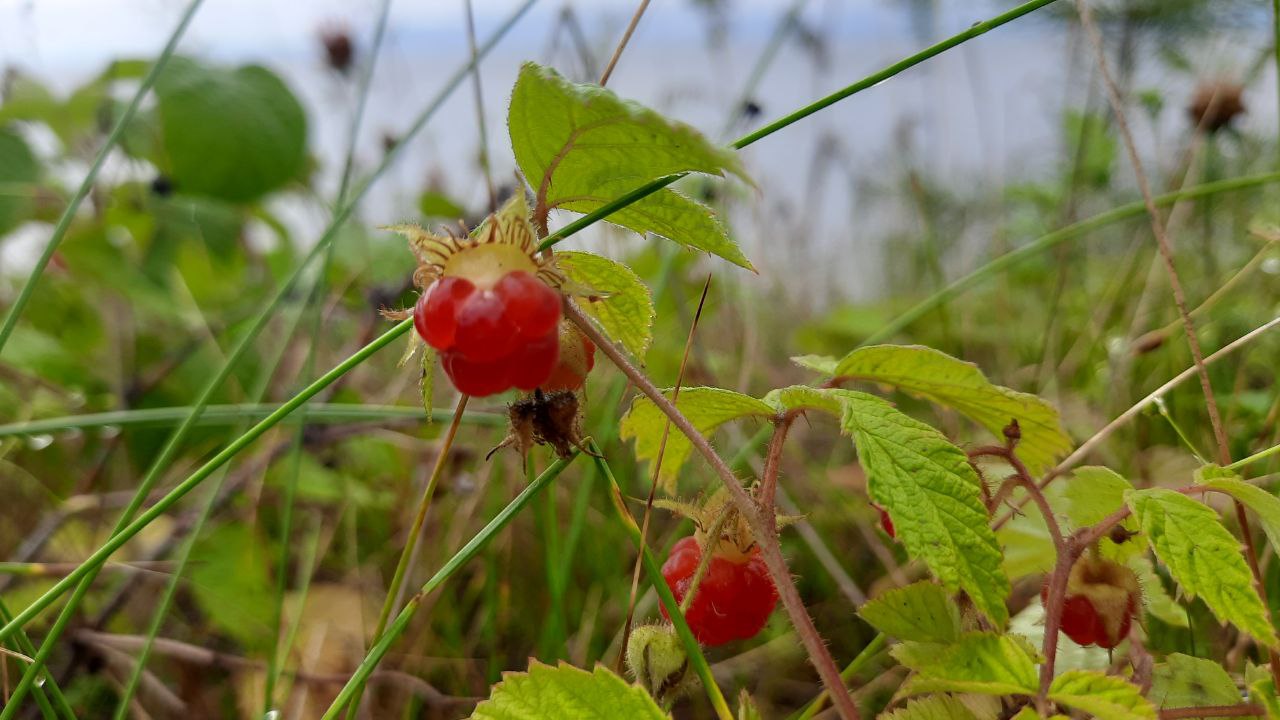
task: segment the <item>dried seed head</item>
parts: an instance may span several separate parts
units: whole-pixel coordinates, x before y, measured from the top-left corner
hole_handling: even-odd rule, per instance
[[[1206,132],[1213,133],[1231,124],[1234,119],[1247,111],[1243,101],[1243,86],[1234,82],[1223,80],[1204,81],[1197,87],[1187,110],[1191,122],[1198,128],[1203,128]]]

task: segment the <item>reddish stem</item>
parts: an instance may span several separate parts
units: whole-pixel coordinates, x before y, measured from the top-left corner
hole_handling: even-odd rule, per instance
[[[1259,705],[1251,703],[1244,703],[1236,705],[1196,707],[1169,709],[1159,711],[1159,720],[1177,720],[1185,718],[1216,717],[1265,716],[1265,710]]]
[[[720,478],[740,513],[747,521],[760,546],[761,553],[783,605],[830,697],[843,720],[860,720],[860,715],[840,675],[840,671],[805,608],[780,548],[775,520],[764,517],[727,464],[704,437],[672,402],[661,393],[646,376],[631,363],[614,343],[600,332],[592,321],[571,300],[563,303],[564,316],[576,325],[628,378],[647,397],[656,405],[689,440]]]

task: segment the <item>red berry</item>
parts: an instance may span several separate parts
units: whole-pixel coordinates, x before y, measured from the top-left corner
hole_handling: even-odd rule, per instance
[[[755,636],[765,625],[777,602],[777,594],[757,548],[741,563],[715,553],[685,617],[694,635],[702,645],[713,646]],[[682,601],[690,586],[702,557],[702,550],[694,536],[677,541],[661,571],[677,601]]]
[[[595,345],[576,328],[567,323],[561,323],[559,338],[561,350],[559,359],[541,387],[548,391],[561,390],[579,390],[585,385],[586,376],[594,366]]]
[[[445,351],[441,357],[443,369],[457,390],[468,395],[480,397],[502,392],[510,388],[508,358],[501,358],[495,361],[479,362],[471,360],[454,351]]]
[[[1061,623],[1061,631],[1078,644],[1084,646],[1096,643],[1101,644],[1103,638],[1097,613],[1087,598],[1078,595],[1066,598],[1063,608]]]
[[[558,294],[547,285],[529,273],[521,271],[508,272],[493,289],[504,301],[508,318],[513,322],[522,337],[531,338],[541,338],[554,330],[560,318],[560,300]]]
[[[553,330],[547,333],[541,338],[527,342],[513,352],[508,361],[510,383],[520,390],[531,391],[544,384],[559,358],[559,342],[557,333]]]
[[[1061,619],[1061,631],[1079,645],[1095,645],[1109,649],[1116,647],[1128,636],[1132,623],[1140,605],[1140,586],[1132,570],[1123,565],[1101,558],[1087,556],[1079,560],[1072,568],[1068,581]],[[1047,603],[1048,580],[1041,590],[1042,601]]]
[[[508,355],[516,346],[518,339],[513,322],[506,314],[506,304],[498,294],[492,291],[480,291],[467,298],[457,310],[455,343],[453,349],[470,360],[478,362],[490,362]]]
[[[415,306],[414,315],[415,328],[424,341],[437,350],[449,350],[454,342],[457,324],[456,315],[459,304],[468,298],[475,290],[475,286],[468,280],[458,277],[442,277],[431,284],[419,298]]]

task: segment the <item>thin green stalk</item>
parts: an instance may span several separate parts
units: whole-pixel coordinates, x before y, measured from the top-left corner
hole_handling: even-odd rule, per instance
[[[721,137],[726,136],[733,127],[736,118],[754,94],[767,69],[775,59],[790,31],[796,28],[798,18],[808,0],[795,0],[774,26],[773,31],[753,66],[735,104],[730,110],[724,126],[720,133]]]
[[[363,686],[393,644],[404,634],[424,599],[442,585],[467,562],[480,552],[495,535],[500,531],[566,468],[577,455],[555,461],[532,483],[531,483],[461,549],[450,558],[440,570],[433,575],[409,601],[370,650],[353,675],[340,692],[323,716],[323,720],[334,720],[352,700],[358,689]]]
[[[107,427],[112,428],[163,426],[176,424],[191,414],[192,406],[177,406],[74,415],[12,423],[0,425],[0,438],[15,436],[28,436]],[[368,405],[351,403],[312,403],[307,405],[308,423],[347,423],[395,420],[421,420],[424,416],[421,406]],[[263,418],[279,409],[280,404],[245,404],[207,405],[196,423],[195,427],[231,426],[249,420]],[[491,427],[506,426],[506,416],[497,412],[475,411],[464,414],[463,424]],[[453,410],[440,408],[430,411],[431,422],[447,422],[452,416]],[[290,418],[285,422],[297,422],[297,418]]]
[[[408,319],[398,324],[339,364],[228,445],[119,532],[114,534],[78,567],[57,583],[0,629],[0,641],[8,638],[46,609],[73,586],[98,569],[118,550],[223,465],[323,389],[410,330],[413,320]]]
[[[9,309],[0,328],[0,353],[14,330],[18,320],[32,296],[37,283],[65,236],[81,204],[90,192],[107,157],[123,136],[124,131],[135,115],[143,99],[150,90],[173,55],[180,40],[203,0],[191,0],[155,62],[147,72],[131,100],[115,124],[91,165],[87,174],[55,225],[53,232],[41,255],[32,269],[15,302]]]
[[[1280,455],[1280,445],[1276,445],[1225,466],[1230,470],[1238,470],[1253,463],[1276,455]]]
[[[459,426],[469,399],[464,393],[459,398],[452,420],[446,432],[419,504],[383,603],[375,629],[371,637],[374,644],[382,637],[389,619],[400,599],[403,585],[418,547],[421,533],[435,493],[441,478]],[[364,687],[362,682],[356,689],[348,713],[348,718],[354,718],[358,710]]]
[[[1146,212],[1144,202],[1138,201],[1120,206],[1047,234],[1017,249],[1000,256],[965,276],[956,280],[906,311],[866,339],[863,344],[873,344],[890,338],[932,310],[961,294],[985,279],[1054,246],[1080,237],[1110,224],[1142,215]],[[1198,185],[1152,198],[1158,207],[1165,207],[1183,200],[1210,196],[1220,193],[1246,189],[1280,181],[1280,172],[1271,172]]]
[[[228,376],[232,367],[274,315],[278,307],[288,295],[308,265],[331,243],[337,232],[372,185],[398,156],[405,143],[401,143],[391,150],[350,201],[339,210],[321,238],[290,277],[284,282],[275,296],[243,336],[216,377],[206,389],[213,388]],[[419,116],[406,132],[406,138],[411,137],[420,131],[458,85],[462,82],[470,68],[481,57],[488,53],[497,42],[537,0],[526,0],[463,67],[457,71],[433,101]],[[47,635],[33,664],[24,675],[9,706],[14,708],[30,688],[41,666],[48,656],[88,588],[91,578],[70,599],[63,613]],[[94,574],[101,563],[101,559],[94,565],[87,562],[45,594],[34,604],[23,611],[0,631],[0,639],[11,633],[14,622],[24,624],[44,609],[69,588],[71,577],[77,582]],[[207,396],[195,405],[187,421],[174,434],[152,467],[156,471],[150,485],[154,484],[168,459],[166,451],[174,449],[208,400]],[[122,539],[120,533],[114,534],[94,556],[110,549],[102,559],[144,526],[136,523],[145,519],[147,523],[160,515],[154,511],[160,506],[156,506],[128,526],[134,531]],[[304,398],[296,405],[291,401],[254,427],[269,427],[313,395],[304,393],[294,399]],[[366,352],[381,347],[384,340],[397,336],[408,330],[409,324],[403,323],[361,350],[354,357],[364,357]],[[135,511],[151,491],[145,478],[129,507]],[[207,477],[209,473],[188,479],[196,481],[189,486],[185,483],[177,488],[167,498],[178,493],[173,502]],[[213,459],[224,462],[235,454],[223,455],[235,447],[234,443]],[[7,720],[4,714],[0,714],[0,720]],[[331,382],[343,373],[339,373],[328,382]],[[127,509],[122,518],[131,514]],[[11,714],[7,707],[5,713]]]
[[[719,720],[733,720],[734,716],[718,686],[700,646],[689,627],[673,594],[662,575],[660,566],[651,552],[643,542],[639,525],[626,507],[623,492],[609,465],[593,442],[590,449],[595,455],[595,463],[599,472],[610,481],[612,504],[625,529],[640,553],[646,575],[656,592],[688,654],[688,659],[701,681],[705,691]]]
[[[887,637],[881,632],[859,653],[841,673],[841,678],[846,684],[852,681],[861,670],[877,655],[887,646]],[[795,720],[811,720],[820,711],[824,708],[827,701],[827,695],[824,690],[815,699]]]
[[[540,501],[542,506],[541,521],[543,536],[544,574],[550,597],[547,619],[544,623],[539,644],[538,656],[541,661],[554,664],[560,657],[565,641],[564,601],[566,586],[558,581],[561,539],[559,534],[558,509],[554,491],[544,495]],[[527,464],[527,475],[530,479],[535,475],[532,455]]]
[[[732,143],[732,148],[741,149],[792,124],[855,94],[869,88],[967,41],[1052,3],[1057,0],[1031,0],[989,20],[974,24],[965,31],[927,48],[859,81],[764,126]],[[547,236],[539,246],[540,251],[549,249],[559,242],[615,212],[675,182],[687,173],[679,173],[658,178],[623,195]]]
[[[68,701],[54,680],[50,675],[47,682],[42,685],[37,685],[34,692],[35,698],[43,717],[48,718],[56,718],[60,717],[64,720],[75,720],[76,716]],[[28,657],[33,657],[37,651],[34,645],[27,636],[25,632],[21,630],[14,635],[14,647]],[[0,598],[0,622],[8,622],[12,616],[4,602]],[[56,711],[50,701],[48,695],[52,695],[58,706]],[[5,671],[0,667],[0,672]]]

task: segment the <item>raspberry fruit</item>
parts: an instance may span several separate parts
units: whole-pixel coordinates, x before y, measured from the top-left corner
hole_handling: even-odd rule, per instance
[[[710,564],[685,617],[695,637],[703,645],[714,646],[755,636],[765,625],[777,602],[777,593],[758,548],[754,548],[741,559],[714,551]],[[661,570],[677,601],[682,601],[688,591],[702,557],[703,550],[695,536],[689,536],[676,543]]]
[[[1069,577],[1061,621],[1061,631],[1078,644],[1084,646],[1094,644],[1111,650],[1128,636],[1133,620],[1141,604],[1141,589],[1134,572],[1123,565],[1097,557],[1084,557],[1074,565]],[[1047,602],[1048,580],[1041,590],[1042,601]]]
[[[457,389],[469,395],[485,396],[516,388],[527,392],[544,386],[556,371],[561,347],[561,297],[555,289],[564,281],[550,261],[538,254],[523,197],[514,198],[501,212],[489,217],[473,237],[437,236],[407,225],[392,228],[407,235],[420,263],[414,277],[415,284],[425,288],[412,313],[416,330],[425,342],[440,353],[442,366]],[[575,358],[584,354],[575,338],[571,355]],[[568,386],[561,377],[548,391]],[[572,367],[584,364],[579,358]]]
[[[561,323],[559,334],[560,355],[549,375],[541,385],[547,391],[563,390],[577,391],[584,386],[587,375],[594,366],[595,345],[573,325],[567,321]]]

